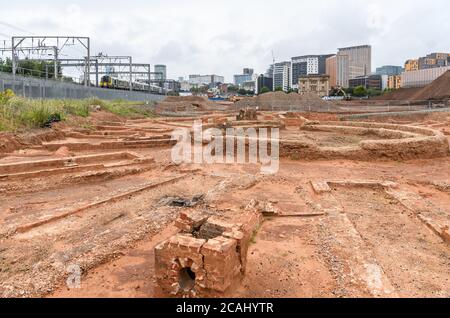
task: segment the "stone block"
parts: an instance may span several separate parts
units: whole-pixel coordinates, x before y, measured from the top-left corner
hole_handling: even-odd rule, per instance
[[[311,184],[313,189],[315,193],[319,195],[324,193],[328,193],[331,192],[331,188],[329,186],[327,182],[323,181],[315,181],[317,182],[312,181]]]
[[[209,216],[206,214],[202,212],[194,210],[188,210],[182,212],[179,217],[175,224],[179,229],[185,232],[192,232],[197,229],[199,228],[208,220]]]
[[[223,233],[232,229],[234,225],[219,218],[215,217],[212,217],[208,219],[208,220],[200,229],[199,233],[199,237],[201,237],[207,239],[212,239],[222,235]]]

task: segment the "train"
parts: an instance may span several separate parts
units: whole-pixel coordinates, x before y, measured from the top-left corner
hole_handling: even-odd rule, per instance
[[[130,82],[128,81],[107,75],[106,75],[101,78],[100,85],[101,88],[113,89],[126,90],[130,90]],[[158,86],[154,85],[149,85],[148,83],[136,81],[131,82],[133,92],[134,91],[150,92],[158,94],[162,94],[164,93],[162,88]]]

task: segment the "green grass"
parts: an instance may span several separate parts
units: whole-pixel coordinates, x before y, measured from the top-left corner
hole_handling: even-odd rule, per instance
[[[94,98],[80,100],[58,99],[41,100],[35,99],[28,99],[15,96],[11,91],[0,93],[0,131],[15,131],[19,129],[34,128],[44,127],[52,118],[64,121],[70,116],[76,116],[85,118],[89,117],[92,106],[100,106],[104,111],[108,111],[121,117],[134,118],[153,117],[152,108],[153,104],[145,105],[141,103],[118,100],[116,101],[105,101]]]
[[[139,102],[133,102],[121,100],[109,101],[102,101],[96,100],[100,103],[98,103],[103,109],[108,111],[119,116],[131,118],[154,117],[153,109],[154,103],[146,104]]]

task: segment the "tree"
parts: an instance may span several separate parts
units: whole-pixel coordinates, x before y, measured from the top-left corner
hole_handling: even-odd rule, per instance
[[[264,86],[263,88],[262,86],[261,92],[260,90],[259,94],[264,94],[270,92],[270,89],[268,87]]]
[[[382,95],[382,91],[381,90],[373,89],[368,89],[367,91],[367,95],[370,97],[378,96]]]
[[[248,91],[244,89],[239,89],[238,92],[239,95],[247,95]]]
[[[358,97],[362,97],[367,96],[367,91],[365,87],[363,86],[358,86],[353,89],[353,95]]]
[[[5,60],[0,59],[0,70],[1,72],[12,73],[12,64],[10,59],[8,58]]]
[[[276,93],[277,92],[280,91],[284,91],[283,88],[284,87],[279,86],[275,88]]]
[[[345,88],[343,89],[348,96],[353,95],[353,88]]]
[[[239,87],[234,85],[229,85],[228,88],[228,92],[233,93],[235,93],[239,91]]]
[[[54,61],[40,61],[28,59],[25,59],[18,62],[17,68],[17,73],[22,75],[26,75],[44,78],[46,77],[48,71],[48,77],[50,78],[54,77],[55,72]],[[0,71],[10,73],[12,73],[12,60],[8,58],[4,61],[0,59]],[[58,77],[62,78],[62,69],[59,63],[57,66],[57,71]]]

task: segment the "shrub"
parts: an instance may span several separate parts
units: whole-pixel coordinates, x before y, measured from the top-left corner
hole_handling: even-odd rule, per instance
[[[15,97],[15,95],[13,91],[9,89],[5,90],[7,91],[1,92],[0,93],[0,104],[3,104],[10,100],[11,98]]]

